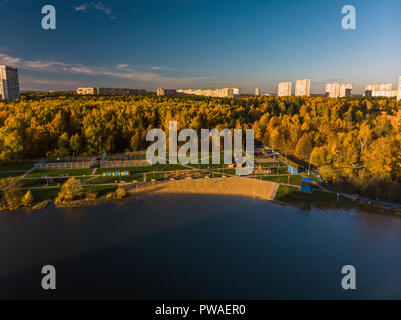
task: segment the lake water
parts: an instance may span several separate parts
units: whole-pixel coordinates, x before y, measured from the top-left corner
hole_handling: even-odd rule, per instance
[[[302,210],[294,207],[236,197],[180,195],[144,196],[121,205],[109,204],[88,208],[58,209],[52,207],[33,213],[24,211],[0,214],[0,298],[67,298],[206,299],[370,299],[401,298],[401,218],[341,210]],[[45,291],[41,289],[42,265],[54,265],[57,272],[57,290]],[[341,267],[352,264],[356,269],[356,290],[343,290],[341,286]]]

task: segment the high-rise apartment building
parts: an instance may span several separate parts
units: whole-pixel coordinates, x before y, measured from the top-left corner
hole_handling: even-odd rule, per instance
[[[340,85],[339,83],[327,83],[326,86],[326,96],[331,98],[335,98],[339,97]]]
[[[298,79],[297,81],[296,79],[295,96],[309,96],[310,94],[310,79]]]
[[[260,88],[256,88],[255,90],[255,94],[256,96],[260,96]]]
[[[84,95],[137,95],[146,94],[146,90],[140,89],[117,88],[108,88],[86,87],[82,87],[77,89],[77,94]]]
[[[401,76],[399,76],[398,88],[397,97],[397,101],[400,101],[401,99]]]
[[[15,100],[20,98],[20,92],[18,74],[18,70],[15,66],[10,66],[0,65],[0,100]]]
[[[292,92],[292,82],[280,82],[278,85],[278,96],[291,96]]]
[[[220,89],[178,89],[177,88],[176,93],[180,95],[187,95],[204,96],[210,97],[231,98],[239,98],[240,96],[240,89],[238,88],[222,88]]]
[[[389,97],[389,98],[398,96],[397,95],[397,90],[393,90],[392,88],[392,84],[390,83],[383,83],[379,84],[368,84],[365,88],[365,96],[376,97]]]
[[[352,93],[352,88],[353,88],[352,84],[341,84],[340,87],[340,92],[339,97],[351,97]]]
[[[326,96],[328,97],[335,98],[350,97],[352,93],[352,84],[347,84],[331,83],[327,83],[326,86]]]

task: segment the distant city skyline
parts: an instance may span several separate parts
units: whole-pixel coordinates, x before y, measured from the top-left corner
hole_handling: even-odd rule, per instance
[[[240,88],[242,93],[255,94],[255,88],[260,88],[260,94],[276,94],[278,82],[310,78],[311,94],[323,94],[328,82],[353,83],[353,94],[362,94],[367,84],[376,83],[392,83],[394,88],[398,87],[398,78],[401,73],[401,42],[397,41],[401,27],[401,0],[358,0],[347,3],[343,1],[293,0],[249,1],[188,1],[178,0],[173,3],[162,1],[133,2],[121,1],[51,1],[57,11],[57,30],[41,30],[41,9],[48,1],[0,0],[0,27],[2,31],[2,40],[0,46],[0,64],[14,65],[19,68],[20,85],[22,90],[74,90],[78,87],[142,88],[154,92],[158,87],[173,88],[213,89],[227,87]],[[341,7],[346,4],[353,4],[357,13],[357,30],[345,30],[341,28]]]

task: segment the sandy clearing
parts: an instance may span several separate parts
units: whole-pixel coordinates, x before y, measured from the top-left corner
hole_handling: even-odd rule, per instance
[[[231,177],[227,178],[218,178],[186,180],[181,180],[161,182],[141,184],[135,186],[131,186],[126,189],[132,194],[142,193],[163,194],[202,194],[225,195],[240,196],[265,200],[274,200],[277,190],[279,185],[277,183],[246,178],[236,177]]]

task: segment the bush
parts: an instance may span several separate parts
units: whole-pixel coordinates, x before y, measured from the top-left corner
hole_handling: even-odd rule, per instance
[[[22,206],[22,194],[20,190],[13,188],[11,188],[5,191],[5,199],[9,210],[15,210]]]
[[[80,180],[76,178],[72,177],[73,178],[68,179],[66,183],[62,186],[61,190],[55,202],[70,201],[81,198],[83,195],[83,188]]]
[[[127,195],[127,191],[122,187],[117,187],[119,188],[115,191],[115,195],[116,199],[120,200],[124,199]]]
[[[28,207],[32,207],[32,206],[34,203],[34,198],[30,190],[28,190],[22,198],[22,202],[23,206]]]
[[[85,194],[85,199],[88,201],[95,201],[97,197],[97,193],[93,191],[87,191]]]
[[[106,200],[110,201],[115,199],[115,192],[111,192],[106,195]]]

